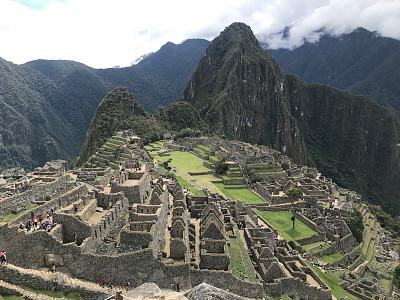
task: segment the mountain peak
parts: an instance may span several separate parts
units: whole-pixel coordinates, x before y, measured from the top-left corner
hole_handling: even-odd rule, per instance
[[[259,45],[258,41],[255,36],[251,28],[247,25],[243,23],[237,22],[235,22],[230,25],[224,29],[218,37],[214,40],[217,44],[221,42],[225,44],[229,43],[233,43],[244,42],[244,41],[249,42],[254,45]]]

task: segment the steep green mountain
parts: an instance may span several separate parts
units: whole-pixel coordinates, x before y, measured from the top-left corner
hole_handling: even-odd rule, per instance
[[[213,134],[224,135],[228,138],[269,145],[291,156],[299,164],[305,163],[317,166],[322,173],[333,178],[339,185],[356,190],[371,202],[380,204],[389,211],[399,213],[400,187],[400,120],[388,110],[362,96],[357,96],[321,84],[306,84],[299,76],[285,74],[270,55],[262,49],[248,26],[240,23],[235,23],[228,27],[211,43],[184,91],[181,101],[189,102],[199,111],[200,115]]]
[[[19,166],[29,169],[42,165],[47,161],[55,158],[72,159],[78,155],[91,119],[95,112],[100,100],[111,90],[117,86],[124,85],[134,92],[140,102],[146,110],[152,112],[161,105],[167,105],[179,97],[209,42],[205,40],[188,40],[179,45],[168,43],[158,51],[147,57],[138,64],[127,68],[115,69],[93,69],[83,64],[70,61],[57,61],[39,60],[30,62],[23,65],[15,65],[0,58],[0,169]]]
[[[134,132],[145,138],[147,137],[151,138],[155,133],[154,139],[159,139],[161,134],[165,131],[153,120],[150,117],[144,109],[134,98],[133,94],[125,87],[117,87],[112,91],[101,101],[91,122],[78,160],[77,165],[81,165],[87,161],[91,155],[97,151],[104,143],[118,131],[126,129],[134,129]]]
[[[400,87],[398,83],[400,79],[400,41],[393,39],[379,36],[373,32],[360,28],[353,32],[336,37],[324,34],[317,43],[306,43],[302,46],[293,50],[284,49],[274,50],[269,50],[270,54],[274,57],[285,72],[300,75],[306,82],[328,84],[337,88],[346,90],[354,94],[365,95],[381,105],[387,107],[400,117]]]
[[[28,169],[41,165],[46,161],[62,157],[69,157],[74,148],[80,144],[74,141],[74,134],[64,117],[54,111],[51,105],[39,91],[53,88],[52,84],[40,73],[24,66],[17,66],[0,58],[0,169],[12,166],[19,166]]]

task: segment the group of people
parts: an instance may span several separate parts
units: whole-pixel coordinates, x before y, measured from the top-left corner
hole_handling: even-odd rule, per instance
[[[1,265],[2,264],[8,263],[7,262],[6,253],[5,251],[1,251],[0,254]]]
[[[28,231],[33,230],[33,231],[37,230],[46,231],[50,232],[57,224],[56,222],[53,222],[51,218],[49,217],[53,215],[53,209],[51,209],[51,212],[47,212],[46,215],[46,219],[44,219],[43,215],[39,215],[38,219],[34,216],[32,217],[32,221],[28,220],[25,225],[22,223],[18,224],[17,227],[22,230],[25,229]]]

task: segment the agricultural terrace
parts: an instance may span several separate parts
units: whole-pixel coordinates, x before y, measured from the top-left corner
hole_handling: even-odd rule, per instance
[[[256,212],[266,221],[272,226],[276,229],[281,236],[288,241],[294,240],[293,241],[310,237],[315,234],[318,235],[318,233],[302,222],[296,218],[295,223],[295,228],[293,228],[293,223],[291,219],[293,216],[292,212],[284,211],[277,211],[279,212],[271,211],[262,211],[255,209]]]
[[[188,152],[176,151],[169,151],[167,155],[161,156],[158,153],[167,151],[160,142],[150,144],[145,147],[157,162],[157,166],[164,170],[167,174],[168,171],[163,168],[162,164],[170,159],[172,161],[167,165],[175,168],[175,172],[176,178],[184,188],[191,190],[194,195],[201,196],[205,195],[201,189],[206,188],[211,192],[221,194],[233,200],[240,200],[247,204],[256,204],[265,203],[265,201],[246,187],[248,186],[244,184],[235,187],[240,187],[240,189],[228,189],[233,185],[224,185],[220,178],[216,178],[213,174],[197,175],[191,175],[188,173],[197,173],[208,172],[212,173],[212,170],[203,165],[204,160]],[[237,171],[241,172],[239,167]],[[216,181],[220,181],[217,183],[212,183]],[[204,145],[203,148],[207,148]]]

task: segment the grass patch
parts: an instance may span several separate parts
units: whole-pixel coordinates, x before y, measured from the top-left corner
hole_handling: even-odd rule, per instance
[[[305,176],[301,173],[293,176],[291,177],[295,178],[299,178]]]
[[[262,211],[255,209],[256,212],[266,221],[272,226],[276,229],[281,236],[288,241],[292,240],[296,240],[311,237],[313,234],[317,235],[318,233],[302,222],[296,218],[295,223],[295,228],[293,228],[293,224],[291,220],[292,216],[293,216],[292,212],[280,212],[266,211]]]
[[[375,242],[374,240],[370,240],[372,241],[370,242],[368,250],[366,254],[365,258],[367,261],[371,261],[373,257],[374,251],[374,246]]]
[[[334,295],[337,300],[341,298],[346,297],[350,300],[357,300],[358,298],[349,293],[342,288],[341,288],[339,284],[343,281],[341,279],[337,277],[333,274],[331,272],[327,271],[325,273],[320,269],[308,263],[308,264],[313,270],[325,283],[332,291],[333,297]]]
[[[198,144],[197,147],[210,151],[215,151],[213,150],[209,147],[205,146],[201,144]]]
[[[235,233],[237,238],[230,238],[230,245],[228,248],[230,255],[231,259],[231,263],[232,273],[237,277],[241,279],[246,278],[241,274],[246,274],[249,281],[254,283],[256,280],[256,272],[248,255],[244,245],[240,237],[238,228],[235,224]]]
[[[176,176],[176,178],[183,188],[190,190],[195,196],[205,196],[205,193],[203,191],[199,191],[195,189],[192,185],[180,176]]]
[[[257,195],[248,189],[226,189],[224,188],[224,184],[220,183],[214,183],[214,184],[226,197],[231,199],[234,200],[240,200],[247,204],[258,204],[265,203],[265,201]]]
[[[13,296],[15,295],[9,296],[4,296],[0,295],[0,300],[25,300],[25,298],[21,296]]]
[[[322,255],[321,258],[323,260],[327,263],[333,263],[337,261],[338,261],[344,257],[341,253],[331,253],[333,254]]]
[[[312,248],[319,246],[321,244],[323,244],[323,241],[319,241],[314,243],[303,245],[302,248],[307,251]]]
[[[40,290],[35,289],[22,285],[17,285],[25,290],[26,290],[36,294],[41,294],[49,296],[55,298],[64,298],[76,300],[82,300],[84,299],[80,296],[79,292],[72,292],[65,294],[64,292],[60,291]]]
[[[29,211],[38,206],[30,203],[29,203],[26,208],[26,209],[16,214],[11,213],[11,214],[6,215],[2,217],[0,217],[0,222],[4,222],[7,223],[15,219]]]
[[[206,172],[211,171],[203,165],[203,160],[194,155],[187,152],[175,151],[170,151],[170,156],[162,157],[158,157],[158,165],[169,159],[172,159],[168,166],[175,167],[178,175],[190,172]]]
[[[230,245],[228,248],[231,260],[230,261],[233,275],[241,279],[243,279],[242,273],[243,274],[247,274],[243,265],[238,242],[236,238],[230,238]]]
[[[244,177],[243,176],[235,177],[229,177],[225,175],[223,175],[222,178],[226,180],[231,180],[240,179],[244,179]]]

